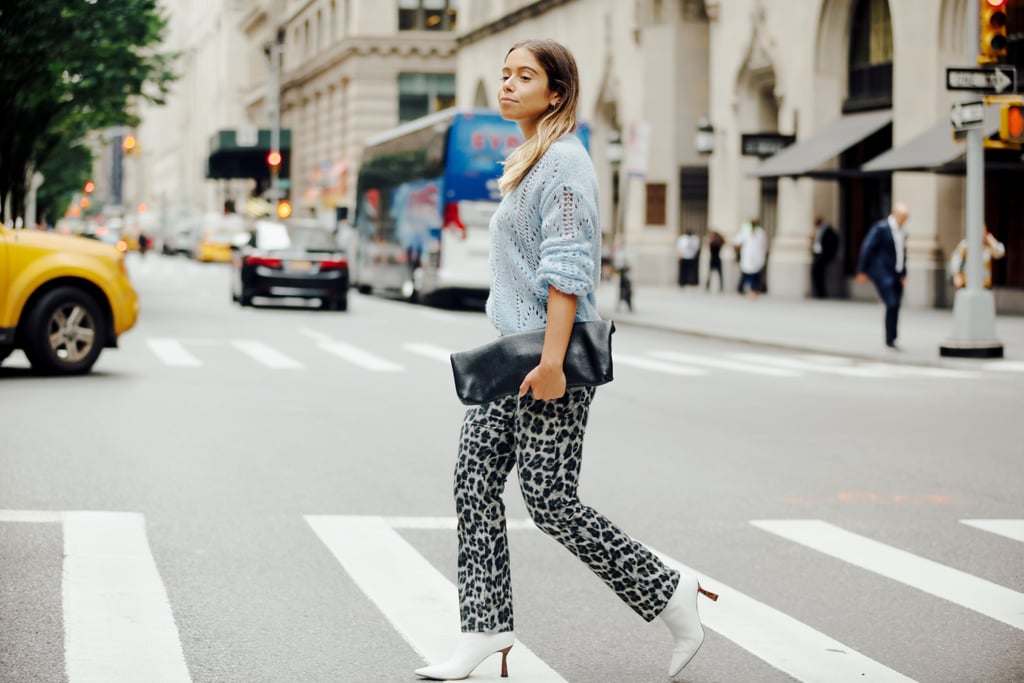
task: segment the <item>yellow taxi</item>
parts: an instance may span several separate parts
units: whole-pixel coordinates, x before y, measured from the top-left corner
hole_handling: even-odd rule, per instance
[[[36,372],[47,374],[80,374],[90,371],[103,348],[116,348],[119,336],[135,325],[139,311],[138,298],[126,271],[123,252],[98,240],[34,230],[12,229],[0,225],[0,362],[16,348],[22,349]]]
[[[195,252],[195,259],[201,262],[209,262],[230,263],[232,259],[232,245],[238,241],[239,237],[237,232],[220,229],[206,231],[196,247]]]

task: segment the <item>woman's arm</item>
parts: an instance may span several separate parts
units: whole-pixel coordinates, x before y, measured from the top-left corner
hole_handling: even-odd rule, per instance
[[[566,379],[563,369],[563,364],[576,314],[577,304],[577,296],[564,293],[549,285],[547,311],[547,320],[542,355],[539,365],[529,372],[521,384],[519,395],[523,396],[530,390],[536,400],[550,400],[562,397],[566,391]]]

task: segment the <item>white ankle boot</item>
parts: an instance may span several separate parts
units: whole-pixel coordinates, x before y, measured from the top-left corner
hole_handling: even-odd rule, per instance
[[[717,601],[718,595],[705,590],[700,585],[696,577],[688,574],[683,574],[675,591],[662,613],[659,615],[671,632],[675,642],[668,676],[675,677],[691,661],[699,649],[704,639],[704,632],[700,619],[697,606],[697,596],[702,593],[713,601]]]
[[[487,657],[498,652],[502,653],[501,676],[508,677],[507,656],[515,640],[513,631],[493,633],[481,633],[465,632],[461,633],[454,653],[450,659],[443,663],[431,665],[415,670],[416,674],[424,678],[435,680],[461,680],[467,678]]]

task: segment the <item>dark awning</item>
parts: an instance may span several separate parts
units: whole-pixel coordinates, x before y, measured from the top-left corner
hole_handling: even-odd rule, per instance
[[[861,168],[866,173],[904,171],[956,171],[956,166],[965,153],[964,140],[953,140],[952,125],[948,117],[945,117],[924,132],[902,145],[893,148],[864,164]],[[982,130],[983,137],[987,138],[998,132],[1000,120],[1000,105],[987,105],[985,109],[985,118]]]
[[[235,130],[221,130],[211,136],[209,145],[210,153],[207,162],[207,178],[216,179],[251,178],[260,181],[269,181],[270,173],[266,160],[267,155],[271,150],[271,131],[268,129],[250,130],[241,135]],[[290,178],[290,129],[280,129],[279,150],[283,158],[278,175],[282,178]]]
[[[753,175],[760,177],[790,177],[816,175],[815,170],[838,155],[891,123],[892,119],[892,110],[886,110],[850,114],[844,115],[830,125],[806,139],[798,141],[766,160],[754,170]]]

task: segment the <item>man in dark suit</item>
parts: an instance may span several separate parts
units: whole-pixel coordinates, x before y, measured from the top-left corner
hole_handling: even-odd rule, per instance
[[[827,267],[837,253],[839,241],[837,231],[819,215],[815,220],[815,233],[812,244],[812,260],[811,273],[813,298],[827,298],[826,281]]]
[[[903,227],[909,216],[909,211],[905,204],[898,202],[893,207],[888,217],[875,223],[870,229],[861,247],[856,276],[857,281],[864,282],[870,278],[886,308],[885,319],[885,330],[886,346],[896,349],[898,317],[906,275],[906,232]]]

